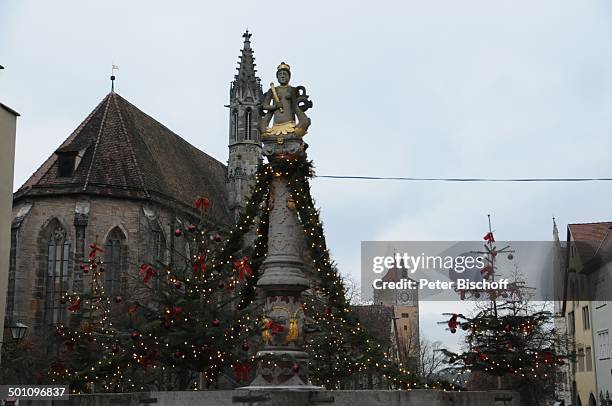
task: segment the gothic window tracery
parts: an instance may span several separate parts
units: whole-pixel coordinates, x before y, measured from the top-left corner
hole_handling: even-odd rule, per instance
[[[68,278],[70,243],[66,232],[62,227],[58,225],[51,234],[48,241],[47,258],[45,304],[44,320],[47,325],[56,325],[62,322],[64,318],[65,305],[62,298],[68,289]]]
[[[236,141],[238,140],[238,111],[234,109],[233,111],[232,118],[232,132],[233,140]]]
[[[252,139],[251,130],[251,109],[247,108],[246,112],[245,127],[245,138],[246,140],[250,140]]]
[[[105,264],[104,283],[104,289],[106,294],[110,297],[121,294],[121,278],[124,272],[126,253],[126,237],[119,227],[115,227],[108,235],[105,245],[104,260]]]

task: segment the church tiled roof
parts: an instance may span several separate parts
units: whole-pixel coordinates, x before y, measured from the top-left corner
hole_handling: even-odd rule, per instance
[[[153,200],[163,204],[180,206],[182,210],[190,210],[198,196],[210,197],[211,202],[211,215],[215,220],[225,224],[231,224],[225,185],[226,167],[220,162],[196,148],[114,92],[110,92],[79,126],[25,183],[15,194],[16,200],[29,196],[61,194],[87,194]],[[68,176],[60,176],[59,159],[63,155],[71,155],[75,158],[74,171]]]

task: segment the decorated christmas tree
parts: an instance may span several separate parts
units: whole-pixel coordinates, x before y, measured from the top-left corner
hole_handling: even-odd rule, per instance
[[[443,350],[451,367],[461,373],[471,389],[513,389],[521,392],[522,400],[534,405],[543,404],[552,392],[557,367],[567,362],[570,355],[566,353],[560,353],[559,348],[568,348],[562,344],[563,337],[555,332],[552,313],[548,311],[545,303],[536,303],[532,301],[531,289],[521,279],[519,274],[515,273],[514,279],[506,289],[472,290],[460,292],[462,299],[475,299],[475,313],[471,316],[454,313],[446,313],[450,318],[444,322],[453,335],[460,329],[464,331],[466,344],[462,353]],[[475,253],[483,256],[486,264],[481,271],[482,279],[494,282],[500,271],[497,259],[503,255],[512,260],[515,252],[508,246],[498,249],[489,221],[489,230],[484,237],[484,251]]]

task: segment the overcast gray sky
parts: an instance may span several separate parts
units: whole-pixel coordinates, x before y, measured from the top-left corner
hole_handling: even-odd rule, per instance
[[[292,66],[292,83],[305,85],[315,105],[309,113],[313,123],[307,139],[318,174],[436,177],[612,177],[612,3],[608,1],[519,0],[507,1],[316,1],[302,2],[90,1],[44,1],[0,0],[0,63],[7,69],[0,72],[0,100],[20,112],[16,155],[15,188],[21,185],[110,90],[109,76],[112,62],[120,66],[116,89],[125,98],[199,148],[224,162],[227,158],[227,102],[245,28],[249,27],[262,84],[272,81],[278,62],[285,61]],[[486,214],[491,212],[498,238],[509,240],[550,240],[552,215],[556,216],[562,231],[567,223],[612,220],[612,183],[464,184],[314,179],[313,192],[322,213],[331,252],[343,272],[358,277],[360,240],[473,240],[482,238],[487,226]],[[451,344],[455,338],[435,325],[441,308],[425,302],[421,307],[423,332]]]

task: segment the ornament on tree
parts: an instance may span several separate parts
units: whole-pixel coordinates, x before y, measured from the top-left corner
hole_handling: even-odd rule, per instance
[[[206,271],[207,267],[206,262],[206,255],[202,254],[203,255],[198,255],[194,261],[192,266],[193,270],[193,273],[197,275],[200,271],[202,275],[207,272]]]
[[[219,327],[221,323],[221,321],[217,318],[216,318],[212,321],[212,325],[215,327]]]
[[[182,234],[182,230],[179,228],[177,228],[174,233],[174,234],[176,237],[180,237]]]
[[[188,230],[193,233],[196,229],[196,226],[193,224],[189,224],[188,226]]]
[[[69,304],[68,309],[70,312],[74,312],[78,311],[81,307],[81,301],[80,297],[78,297],[70,301],[70,306]]]
[[[91,243],[89,247],[90,247],[90,251],[88,257],[90,261],[92,261],[96,259],[98,251],[99,252],[104,252],[104,250],[95,243]]]
[[[481,274],[484,279],[489,279],[493,272],[493,268],[489,265],[488,265],[481,269]]]
[[[459,315],[457,314],[452,314],[451,318],[448,320],[447,324],[451,333],[456,333],[458,324],[458,322],[457,320]]]
[[[208,198],[204,197],[198,197],[195,202],[195,207],[196,209],[200,209],[204,213],[208,212],[210,204],[210,200]]]
[[[165,321],[165,325],[166,327],[170,327],[170,326],[175,319],[179,315],[183,312],[183,308],[179,306],[173,306],[170,308],[166,309]]]
[[[143,277],[143,281],[145,284],[149,282],[150,281],[152,277],[157,275],[157,271],[149,264],[146,264],[146,263],[141,265],[139,272]]]
[[[239,260],[234,262],[234,269],[236,269],[239,273],[239,280],[242,281],[245,279],[245,275],[252,276],[253,272],[249,264],[248,259],[246,256]]]
[[[138,304],[134,304],[134,305],[129,306],[127,310],[128,314],[132,315],[136,313],[138,309]]]

